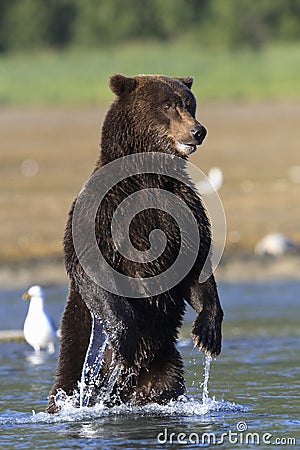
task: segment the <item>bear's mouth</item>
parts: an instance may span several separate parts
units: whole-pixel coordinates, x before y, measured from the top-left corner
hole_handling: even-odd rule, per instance
[[[176,146],[179,151],[189,155],[190,154],[196,151],[196,145],[194,144],[185,144],[178,141],[176,141]]]

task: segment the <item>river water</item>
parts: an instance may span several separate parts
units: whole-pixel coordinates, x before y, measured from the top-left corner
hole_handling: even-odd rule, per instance
[[[130,408],[125,405],[109,409],[100,404],[92,408],[76,409],[66,402],[60,414],[52,416],[45,413],[48,393],[53,382],[58,353],[36,355],[26,343],[0,343],[0,354],[1,395],[0,404],[0,449],[116,449],[211,448],[217,446],[228,449],[241,448],[268,448],[272,445],[298,449],[300,445],[300,282],[277,281],[265,283],[220,283],[219,289],[225,313],[222,354],[209,365],[188,338],[194,313],[188,308],[178,347],[185,361],[187,394],[180,399],[165,406],[151,405],[141,408]],[[8,291],[1,290],[0,295],[0,329],[22,328],[28,305],[21,301],[22,290]],[[48,311],[58,324],[64,305],[67,287],[51,287],[46,290]],[[204,375],[208,381],[203,392]]]

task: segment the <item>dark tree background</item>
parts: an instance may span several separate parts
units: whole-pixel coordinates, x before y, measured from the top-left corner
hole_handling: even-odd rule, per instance
[[[223,46],[231,49],[248,46],[254,49],[258,49],[269,42],[283,42],[300,40],[300,0],[0,0],[0,52],[24,49],[35,49],[48,47],[59,48],[71,46],[95,46],[113,44],[129,41],[150,39],[155,40],[188,39],[198,42],[200,46]]]

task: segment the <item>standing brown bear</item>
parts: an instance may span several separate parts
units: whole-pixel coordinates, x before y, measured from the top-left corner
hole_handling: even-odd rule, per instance
[[[141,75],[130,78],[115,74],[110,80],[110,87],[116,97],[107,114],[103,125],[100,156],[91,178],[94,191],[90,191],[87,184],[74,202],[70,212],[64,239],[65,262],[70,281],[69,295],[61,325],[61,344],[56,381],[51,393],[48,408],[49,413],[58,412],[57,399],[62,392],[69,396],[76,394],[80,405],[91,405],[100,400],[110,405],[126,402],[132,404],[143,404],[149,402],[163,403],[176,398],[185,392],[183,363],[175,344],[185,309],[185,301],[198,313],[192,329],[193,343],[207,354],[218,355],[221,350],[221,324],[223,315],[210,262],[211,232],[207,215],[193,184],[185,171],[186,159],[205,138],[206,130],[195,118],[196,102],[191,90],[193,78],[169,78],[165,76]],[[141,205],[129,224],[130,243],[138,252],[144,253],[161,244],[161,237],[151,241],[152,231],[162,230],[165,238],[162,253],[146,260],[126,257],[115,241],[116,236],[121,243],[126,233],[126,207],[119,215],[114,236],[111,224],[120,203],[138,193]],[[172,209],[174,196],[185,204],[192,215],[199,235],[199,243],[187,234],[182,234],[180,227],[172,215]],[[195,256],[186,273],[166,288],[161,276],[182,254],[187,258],[194,252]],[[80,224],[90,215],[96,244],[92,246],[82,227],[80,236],[84,245],[76,249],[76,225],[74,219],[80,195],[84,197],[81,207],[82,216],[76,221]],[[95,212],[91,217],[91,205],[97,198],[97,187],[102,188],[116,175],[109,164],[118,160],[123,164],[117,175],[121,176],[113,187],[109,186]],[[109,278],[103,267],[107,264],[128,280],[127,289],[135,281],[139,282],[138,292],[131,295],[118,280],[118,276]],[[152,169],[139,171],[139,161],[123,158],[134,154],[143,165],[143,156],[159,162],[157,171]],[[96,248],[103,256],[104,260],[89,259],[88,254]],[[146,200],[150,194],[160,205],[151,208]],[[207,274],[206,281],[199,283],[199,277],[205,265]],[[122,180],[122,172],[131,171],[134,165],[136,171]],[[174,169],[179,178],[168,174]],[[154,281],[150,290],[146,280]],[[91,264],[82,263],[85,256]],[[183,219],[187,215],[182,208]],[[179,158],[182,164],[175,163]],[[102,176],[103,169],[108,169]]]

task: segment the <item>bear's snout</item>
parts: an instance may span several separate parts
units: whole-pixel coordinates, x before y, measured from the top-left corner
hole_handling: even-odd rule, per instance
[[[200,145],[203,141],[207,133],[207,132],[204,126],[200,124],[198,124],[192,128],[190,132],[191,135],[196,145]]]

